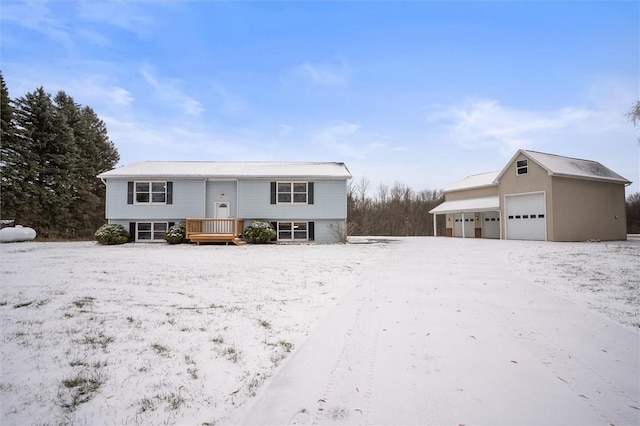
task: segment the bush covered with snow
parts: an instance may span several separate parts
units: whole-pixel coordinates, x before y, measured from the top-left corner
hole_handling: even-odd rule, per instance
[[[94,235],[96,240],[101,244],[108,245],[123,244],[129,241],[130,235],[128,231],[121,225],[117,224],[105,224],[96,231]]]
[[[185,221],[180,223],[172,226],[165,235],[164,238],[169,244],[179,244],[185,242],[186,229],[186,225]]]
[[[276,231],[270,223],[266,221],[257,220],[250,223],[247,227],[244,232],[244,237],[249,241],[255,243],[266,243],[277,237],[276,236]]]

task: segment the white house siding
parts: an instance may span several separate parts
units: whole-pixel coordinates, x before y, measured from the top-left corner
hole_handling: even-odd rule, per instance
[[[237,217],[237,181],[208,181],[206,185],[207,188],[206,193],[206,218],[215,218],[215,202],[226,202],[230,203],[230,217]]]
[[[291,219],[302,220],[331,219],[344,220],[347,214],[346,195],[346,180],[299,179],[295,181],[314,182],[314,204],[271,204],[270,190],[271,192],[270,181],[292,181],[292,179],[251,179],[251,180],[238,180],[238,191],[239,199],[237,209],[237,218],[250,219],[261,219],[280,220]]]
[[[109,179],[106,189],[106,218],[112,223],[116,223],[114,219],[118,219],[118,223],[123,221],[123,218],[127,218],[127,222],[139,220],[163,220],[169,217],[184,219],[190,217],[202,217],[204,212],[203,197],[203,180],[189,179],[179,179],[141,178],[136,181],[159,181],[164,180],[173,182],[173,204],[127,204],[127,183],[133,179]]]

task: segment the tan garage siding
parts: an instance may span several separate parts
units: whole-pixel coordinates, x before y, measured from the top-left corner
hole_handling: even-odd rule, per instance
[[[495,196],[499,195],[498,185],[495,186],[476,188],[465,190],[453,191],[445,193],[445,201],[454,201],[467,199],[480,198]]]
[[[547,236],[548,240],[553,241],[553,230],[554,218],[552,213],[554,208],[552,199],[548,196],[552,188],[552,179],[546,170],[527,157],[521,154],[510,164],[500,179],[500,207],[501,211],[505,212],[505,195],[521,194],[525,193],[542,192],[547,193],[546,202],[546,210],[545,214],[546,218]],[[516,175],[516,167],[517,161],[528,159],[528,173],[525,175]],[[504,235],[506,235],[506,225],[507,221],[504,219],[501,225]]]
[[[552,197],[554,208],[554,224],[550,238],[554,241],[616,240],[626,240],[626,214],[624,201],[625,197],[624,186],[619,184],[571,178],[554,177]]]

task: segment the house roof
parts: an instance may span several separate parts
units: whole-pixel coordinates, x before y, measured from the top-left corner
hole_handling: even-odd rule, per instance
[[[332,178],[348,179],[352,177],[346,165],[340,162],[227,162],[183,161],[148,161],[134,163],[116,168],[98,175],[101,179],[116,178],[216,178]]]
[[[496,186],[495,180],[499,172],[495,171],[493,172],[472,175],[468,176],[462,180],[444,189],[444,192],[448,192],[476,188],[491,186]]]
[[[495,211],[499,210],[499,196],[492,196],[490,197],[485,197],[461,200],[447,201],[430,210],[429,213],[436,214],[461,213],[470,212],[476,212]]]
[[[590,180],[617,182],[627,185],[632,183],[600,163],[595,161],[574,158],[528,150],[519,150],[496,177],[497,183],[507,169],[520,154],[525,155],[547,171],[550,176],[554,176],[576,178],[580,178]]]

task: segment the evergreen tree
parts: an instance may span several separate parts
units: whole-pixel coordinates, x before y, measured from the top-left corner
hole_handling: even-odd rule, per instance
[[[38,203],[39,198],[34,185],[36,180],[37,159],[29,139],[24,137],[24,133],[17,126],[17,118],[18,112],[14,102],[10,99],[3,77],[2,79],[2,135],[0,161],[2,176],[1,209],[0,214],[3,219],[15,220],[16,224],[28,222],[32,219],[34,212],[39,211],[40,207]]]
[[[0,72],[0,119],[1,123],[0,146],[0,219],[11,220],[15,218],[15,212],[17,203],[16,192],[16,177],[12,172],[16,169],[8,166],[15,163],[17,159],[14,144],[15,130],[13,120],[14,112],[6,85],[2,74]]]
[[[0,159],[1,184],[0,219],[14,219],[16,223],[34,227],[40,237],[91,237],[96,229],[104,223],[105,186],[96,176],[100,173],[112,169],[119,160],[118,152],[108,137],[106,127],[91,108],[77,104],[72,97],[61,91],[53,99],[42,87],[14,101],[9,98],[8,91],[0,72],[2,100],[0,115],[2,119],[2,133]]]
[[[81,109],[81,115],[88,130],[88,142],[86,152],[87,158],[91,158],[91,163],[93,167],[92,173],[85,176],[89,179],[91,192],[95,198],[96,206],[93,210],[92,222],[90,224],[89,235],[93,235],[94,230],[104,223],[106,188],[104,184],[96,175],[112,169],[116,166],[120,159],[119,154],[115,146],[108,136],[107,129],[105,124],[90,107],[86,106]]]
[[[112,169],[119,160],[119,156],[114,146],[108,138],[106,127],[90,107],[80,107],[69,95],[62,91],[56,95],[55,100],[58,109],[73,132],[75,148],[74,168],[70,171],[72,194],[71,210],[75,213],[70,225],[76,235],[88,236],[93,234],[97,228],[104,223],[104,203],[105,189],[103,184],[96,176],[101,172]]]
[[[41,87],[16,100],[16,112],[17,134],[20,146],[29,149],[29,155],[24,154],[25,186],[26,205],[30,207],[29,212],[21,212],[20,219],[39,229],[40,234],[46,237],[69,234],[68,224],[71,217],[71,202],[73,197],[72,174],[76,161],[76,154],[72,130],[67,123],[65,116],[54,105],[49,94]]]

